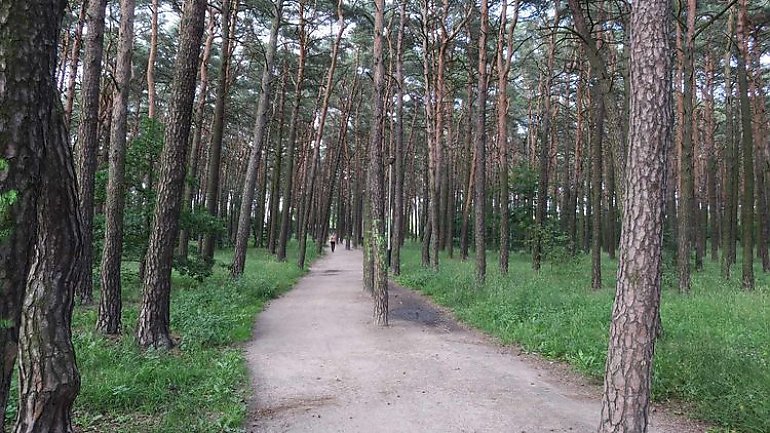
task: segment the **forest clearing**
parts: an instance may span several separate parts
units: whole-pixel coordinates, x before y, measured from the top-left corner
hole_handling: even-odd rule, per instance
[[[414,0],[1,0],[0,5],[0,433],[328,431],[541,431],[770,433],[770,143],[768,103],[770,0]]]

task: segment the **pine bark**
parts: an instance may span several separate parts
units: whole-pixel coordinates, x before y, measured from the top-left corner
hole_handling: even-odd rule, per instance
[[[221,6],[222,12],[221,17],[222,45],[220,53],[220,61],[219,80],[217,86],[211,140],[209,145],[205,202],[206,210],[212,218],[216,218],[218,214],[220,189],[220,180],[222,160],[222,146],[226,114],[226,107],[229,84],[227,79],[230,62],[230,46],[231,42],[230,27],[230,19],[238,19],[231,12],[231,0],[221,0]],[[212,263],[217,240],[215,233],[204,233],[201,255],[202,259],[207,262]]]
[[[747,0],[740,0],[738,24],[737,29],[739,53],[737,57],[737,74],[741,114],[743,186],[741,205],[742,277],[742,287],[747,290],[753,290],[754,286],[753,259],[754,228],[754,180],[753,137],[752,116],[749,97],[746,62],[750,58],[748,48],[748,38],[746,12]]]
[[[98,317],[96,326],[97,330],[106,334],[119,334],[121,323],[121,264],[123,244],[123,220],[125,200],[125,168],[128,100],[131,75],[131,62],[133,42],[135,0],[121,0],[121,17],[115,79],[116,86],[112,116],[107,189],[105,208],[105,237],[100,269],[101,293]]]
[[[79,195],[83,219],[84,251],[84,259],[90,268],[93,258],[93,228],[96,161],[98,145],[99,109],[99,100],[104,34],[105,11],[107,0],[91,0],[88,5],[85,56],[83,71],[82,100],[82,119],[80,124],[78,144],[76,148],[76,161]],[[93,302],[93,283],[91,274],[87,271],[83,276],[83,280],[78,286],[77,292],[80,303],[89,304]]]
[[[481,0],[480,7],[480,17],[481,23],[478,42],[479,47],[477,101],[478,110],[476,120],[476,132],[474,146],[476,157],[474,200],[474,221],[476,256],[476,280],[478,284],[483,284],[486,274],[486,234],[485,215],[486,193],[486,113],[485,109],[487,100],[487,57],[486,42],[489,29],[488,0]]]
[[[202,139],[205,109],[208,92],[208,69],[215,33],[216,13],[210,8],[207,29],[207,34],[200,65],[198,91],[193,123],[195,128],[188,157],[188,179],[185,183],[183,194],[183,208],[190,212],[194,212],[195,198],[198,188],[196,175],[198,175]],[[190,228],[182,227],[179,234],[177,256],[183,260],[187,260],[189,252]]]
[[[304,9],[305,5],[304,1],[300,1],[299,6],[299,19],[298,32],[299,44],[298,63],[295,84],[295,92],[292,111],[291,122],[289,131],[287,149],[286,180],[283,195],[285,204],[281,217],[281,228],[277,254],[277,258],[281,261],[286,260],[286,250],[290,233],[292,200],[294,189],[294,172],[295,150],[297,138],[297,130],[300,117],[300,112],[307,48],[308,36],[306,32],[306,19],[304,16]]]
[[[383,37],[385,0],[374,0],[374,43],[373,48],[374,86],[371,140],[369,148],[368,192],[369,198],[371,222],[371,248],[370,253],[373,264],[373,288],[374,308],[373,312],[375,323],[381,326],[388,326],[388,266],[386,258],[387,243],[385,229],[385,195],[383,149],[384,109],[384,86]]]
[[[15,194],[15,200],[6,207],[3,213],[3,228],[8,234],[0,237],[0,432],[6,431],[4,424],[12,376],[19,348],[19,333],[22,304],[38,231],[38,208],[49,197],[41,197],[41,177],[48,165],[43,159],[48,146],[61,140],[58,125],[51,125],[56,103],[54,73],[56,65],[56,44],[65,3],[61,1],[32,0],[21,7],[11,2],[0,3],[0,89],[0,124],[4,125],[0,130],[0,157],[4,162],[0,184],[0,195]]]
[[[260,96],[258,104],[255,127],[252,141],[253,145],[249,154],[249,158],[243,186],[243,193],[238,220],[238,227],[235,242],[235,246],[231,270],[231,275],[237,279],[243,272],[246,258],[254,197],[260,162],[265,140],[265,133],[268,121],[267,117],[273,78],[273,69],[278,37],[278,33],[280,28],[283,4],[282,0],[278,0],[271,27],[269,43],[266,49],[266,59],[262,76]]]
[[[80,59],[80,53],[81,49],[83,28],[85,23],[88,9],[88,0],[84,0],[81,5],[75,32],[71,48],[69,60],[69,68],[67,72],[67,80],[64,110],[65,125],[69,128],[71,124],[71,120],[74,104],[76,89],[76,82]]]
[[[202,40],[206,5],[205,0],[190,0],[185,5],[180,27],[179,47],[175,62],[167,126],[165,133],[159,176],[157,183],[157,196],[146,261],[146,269],[143,281],[143,295],[140,310],[137,337],[139,345],[143,347],[170,348],[173,342],[169,333],[171,276],[174,243],[178,229],[181,206],[181,198],[186,168],[186,161],[196,83],[196,70]]]
[[[725,124],[726,128],[725,135],[725,158],[724,177],[726,185],[724,193],[725,201],[722,232],[722,266],[721,273],[723,278],[728,279],[731,274],[732,266],[735,262],[736,250],[738,194],[739,185],[738,178],[738,157],[734,116],[734,88],[732,78],[732,51],[733,41],[729,40],[727,44],[724,57]],[[733,34],[733,16],[732,11],[728,17],[727,34]]]
[[[693,228],[695,224],[694,189],[693,135],[694,73],[694,46],[693,42],[694,34],[696,6],[696,0],[688,0],[685,38],[682,44],[683,51],[681,69],[681,78],[683,79],[682,110],[679,127],[681,131],[679,155],[679,194],[677,259],[679,292],[684,293],[689,293],[691,284],[691,253],[694,234]]]
[[[395,142],[393,172],[394,177],[392,230],[390,243],[391,247],[391,253],[390,268],[394,275],[400,275],[401,259],[400,255],[403,232],[404,206],[404,154],[404,98],[405,94],[404,67],[404,51],[403,42],[406,24],[406,6],[407,0],[401,0],[399,7],[399,22],[396,49],[396,119]]]
[[[601,244],[602,222],[602,188],[603,154],[604,122],[606,114],[605,98],[610,88],[610,79],[606,75],[606,66],[597,42],[591,34],[587,25],[580,5],[577,0],[567,0],[572,12],[576,31],[578,32],[585,47],[590,66],[590,74],[594,81],[590,86],[591,120],[591,168],[590,181],[592,214],[591,227],[592,285],[594,289],[601,289]]]
[[[158,49],[159,23],[159,0],[152,0],[151,5],[151,35],[146,76],[148,95],[148,117],[154,118],[156,113],[156,85],[154,76]]]
[[[669,38],[670,2],[666,0],[652,0],[633,3],[630,20],[630,105],[629,136],[618,280],[610,330],[610,340],[605,376],[601,421],[598,429],[600,433],[620,432],[637,433],[647,431],[652,362],[660,297],[662,237],[664,199],[665,153],[670,137],[672,118],[670,86],[671,72]]]
[[[513,5],[514,15],[506,31],[507,17],[507,1],[503,1],[500,15],[501,25],[498,33],[497,50],[497,67],[498,71],[497,94],[497,134],[496,141],[500,155],[500,206],[501,210],[500,221],[500,247],[499,266],[501,274],[507,274],[509,262],[510,213],[509,202],[509,153],[507,124],[509,101],[507,91],[508,76],[511,68],[513,52],[512,38],[518,19],[519,2],[516,0]]]

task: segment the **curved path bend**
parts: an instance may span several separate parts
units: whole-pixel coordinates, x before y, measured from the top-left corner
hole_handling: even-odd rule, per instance
[[[418,294],[393,286],[390,295],[391,327],[381,328],[371,325],[372,301],[362,290],[361,252],[339,249],[315,261],[311,270],[288,294],[271,302],[257,320],[253,339],[246,347],[255,396],[246,429],[251,433],[307,432],[328,433],[506,432],[517,433],[558,432],[591,433],[596,430],[600,408],[599,390],[563,368],[499,345],[475,331],[466,329]],[[685,420],[655,411],[650,432],[661,433],[704,432],[703,428]]]

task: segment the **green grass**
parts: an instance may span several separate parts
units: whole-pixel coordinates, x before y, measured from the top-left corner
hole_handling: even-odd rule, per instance
[[[706,263],[706,270],[693,276],[692,293],[683,296],[675,290],[676,276],[673,268],[665,271],[661,313],[665,334],[656,345],[653,386],[653,398],[657,401],[672,400],[683,403],[691,415],[719,426],[723,431],[770,432],[770,277],[757,269],[757,288],[753,293],[740,290],[740,263],[735,268],[736,273],[729,282],[720,278],[718,264]],[[473,257],[466,263],[442,257],[441,271],[435,272],[421,267],[419,246],[409,245],[404,252],[400,283],[419,290],[453,310],[460,319],[495,336],[505,343],[517,343],[527,350],[551,358],[567,361],[578,370],[599,382],[603,375],[617,263],[605,258],[603,262],[603,290],[590,290],[590,257],[584,257],[558,264],[545,263],[540,273],[531,271],[529,255],[512,255],[508,277],[502,277],[496,270],[496,255],[489,254],[489,273],[485,287],[476,287]]]
[[[255,317],[267,301],[287,291],[304,272],[296,267],[291,248],[288,262],[280,263],[263,250],[250,250],[243,278],[235,282],[228,280],[231,252],[218,252],[214,275],[202,283],[174,273],[171,307],[171,329],[179,344],[171,352],[143,351],[137,348],[134,337],[140,297],[136,265],[124,267],[124,331],[119,339],[106,338],[93,331],[96,318],[96,308],[76,308],[73,319],[74,343],[83,384],[75,406],[75,423],[85,432],[135,433],[140,432],[187,433],[242,432],[250,389],[244,353],[239,344],[249,339]],[[308,249],[308,264],[314,257],[315,248]]]

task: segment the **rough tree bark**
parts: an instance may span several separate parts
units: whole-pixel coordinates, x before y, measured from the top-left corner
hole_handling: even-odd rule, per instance
[[[202,40],[206,0],[191,0],[186,2],[180,26],[179,47],[175,62],[167,126],[165,133],[159,177],[157,183],[157,195],[154,215],[146,258],[146,270],[143,280],[143,295],[140,309],[137,336],[138,344],[143,347],[170,348],[174,344],[169,334],[171,275],[174,242],[178,228],[181,204],[181,197],[186,168],[186,160],[196,82],[196,70]]]
[[[125,199],[125,175],[127,112],[131,72],[131,64],[133,41],[135,0],[121,0],[121,6],[118,57],[116,65],[114,102],[110,132],[109,164],[105,208],[105,229],[104,244],[100,268],[101,292],[98,317],[96,326],[97,330],[107,334],[119,334],[121,323],[121,264],[123,244],[123,219]]]
[[[370,207],[371,227],[371,253],[373,264],[373,273],[374,321],[381,326],[388,326],[388,267],[386,257],[387,243],[385,229],[385,196],[383,150],[384,87],[383,36],[385,0],[374,0],[374,43],[373,48],[374,86],[371,140],[369,150],[368,191]]]
[[[216,14],[212,7],[209,12],[206,41],[204,45],[200,66],[198,91],[193,123],[195,127],[188,157],[188,179],[185,183],[183,194],[183,210],[194,211],[194,199],[198,189],[197,181],[192,181],[198,173],[201,149],[201,143],[203,135],[204,115],[208,91],[208,68],[215,34]],[[189,245],[190,233],[189,229],[182,227],[178,237],[178,247],[177,256],[183,260],[187,259],[189,252]]]
[[[235,279],[243,273],[246,258],[254,197],[261,156],[264,145],[265,133],[268,121],[267,116],[273,77],[273,69],[283,6],[282,0],[277,1],[271,26],[269,43],[266,49],[266,59],[262,75],[261,88],[256,117],[256,122],[253,135],[253,146],[249,154],[249,158],[243,186],[243,193],[238,221],[238,227],[235,242],[235,246],[231,270],[231,274]]]
[[[99,109],[99,100],[104,34],[105,11],[107,0],[91,0],[88,5],[85,56],[83,70],[82,101],[82,119],[80,124],[78,144],[76,148],[78,191],[83,219],[84,251],[84,258],[89,270],[93,259],[93,225],[96,160],[98,144]],[[91,272],[84,272],[83,280],[78,286],[77,292],[80,303],[89,304],[93,301],[93,284]]]
[[[6,234],[0,236],[0,432],[6,431],[4,424],[12,374],[17,356],[22,299],[31,264],[34,244],[38,229],[36,221],[38,203],[43,200],[39,197],[40,182],[44,151],[50,138],[59,138],[57,130],[50,125],[55,98],[54,70],[56,63],[56,50],[60,23],[64,13],[65,2],[57,0],[36,0],[24,3],[24,8],[11,2],[0,3],[0,89],[0,142],[1,165],[0,194],[4,197],[16,197],[3,210],[3,230]]]
[[[644,433],[647,427],[652,363],[660,296],[662,237],[664,197],[665,150],[669,142],[672,123],[671,94],[671,69],[669,39],[670,0],[651,0],[644,2],[633,2],[630,20],[630,109],[628,154],[626,158],[626,171],[624,204],[618,277],[610,331],[610,339],[605,376],[601,421],[598,429],[600,433]]]
[[[238,15],[232,14],[230,0],[221,0],[221,7],[222,11],[221,16],[222,46],[220,52],[220,61],[219,80],[217,85],[211,139],[209,145],[206,184],[205,202],[206,210],[212,218],[216,218],[219,212],[220,178],[222,161],[222,146],[226,114],[226,107],[229,85],[227,78],[230,65],[230,46],[231,42],[230,31],[230,20],[236,20]],[[204,233],[201,258],[208,263],[213,262],[213,255],[216,248],[217,236],[213,233]]]

